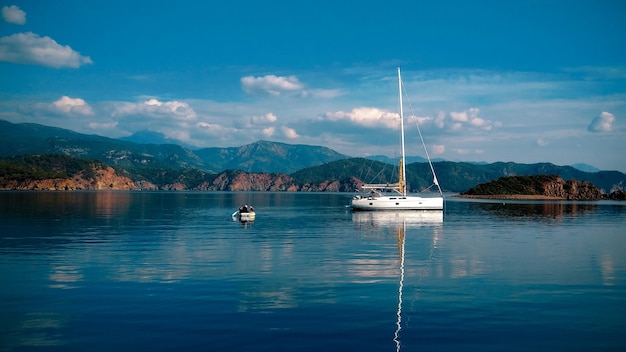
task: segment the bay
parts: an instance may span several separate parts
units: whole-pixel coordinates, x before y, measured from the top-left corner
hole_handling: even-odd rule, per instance
[[[261,351],[455,351],[462,350],[485,351],[624,351],[626,347],[626,205],[622,202],[550,202],[465,200],[447,197],[443,213],[352,213],[347,206],[350,194],[330,193],[128,192],[0,192],[0,351],[43,350],[47,351],[214,350]],[[231,213],[244,203],[254,204],[257,215],[255,223],[241,224],[232,220]]]

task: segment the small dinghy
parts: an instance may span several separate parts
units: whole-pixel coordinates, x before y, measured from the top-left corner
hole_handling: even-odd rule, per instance
[[[232,214],[233,221],[248,222],[253,222],[255,219],[255,212],[253,206],[246,204],[244,204],[236,211]]]

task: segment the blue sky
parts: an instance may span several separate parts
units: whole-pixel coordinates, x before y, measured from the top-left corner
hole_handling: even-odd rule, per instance
[[[144,130],[158,131],[171,138],[200,147],[235,147],[261,140],[325,146],[350,156],[386,155],[399,156],[396,68],[400,66],[412,109],[406,108],[408,149],[408,155],[422,155],[413,124],[419,123],[431,156],[454,161],[511,161],[524,163],[551,162],[560,165],[586,163],[604,170],[626,170],[626,2],[601,0],[583,1],[336,1],[160,1],[3,1],[0,28],[0,118],[13,122],[33,122],[116,138]]]

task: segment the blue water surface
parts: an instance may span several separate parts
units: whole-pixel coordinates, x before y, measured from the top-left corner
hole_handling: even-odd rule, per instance
[[[352,213],[347,206],[350,195],[334,193],[122,192],[0,192],[0,351],[172,351],[463,351],[625,351],[626,343],[626,202],[513,202],[446,199],[444,213]],[[256,222],[243,224],[232,220],[231,213],[244,203],[255,205]]]

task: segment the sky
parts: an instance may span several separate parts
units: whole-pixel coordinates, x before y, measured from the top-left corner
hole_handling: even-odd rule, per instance
[[[0,0],[0,118],[14,123],[31,122],[115,138],[149,130],[196,147],[236,147],[262,140],[294,144],[325,146],[355,158],[375,155],[400,156],[397,71],[400,66],[406,93],[404,109],[408,155],[425,156],[416,133],[419,125],[430,157],[454,161],[574,164],[584,163],[603,170],[626,170],[626,2],[620,0],[434,1],[256,1],[236,0],[192,1]]]

